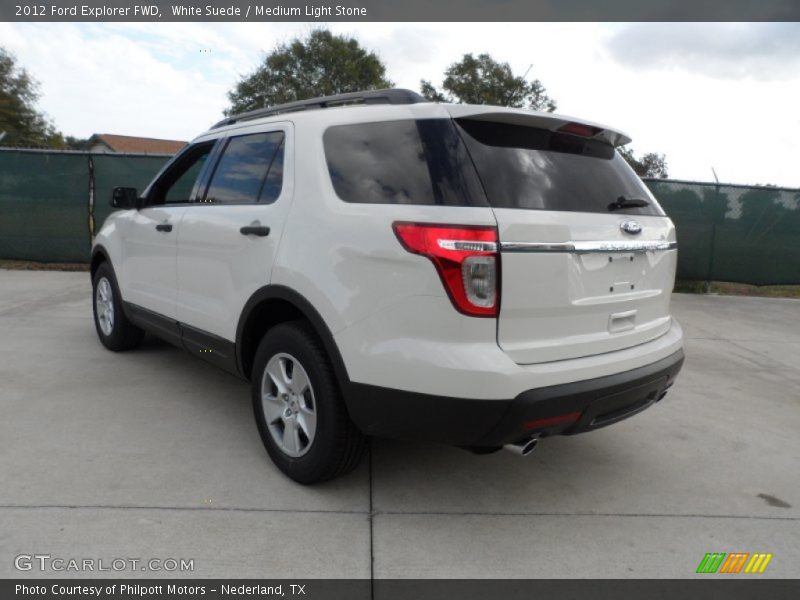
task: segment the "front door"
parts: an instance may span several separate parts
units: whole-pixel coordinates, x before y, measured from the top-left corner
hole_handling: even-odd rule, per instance
[[[130,211],[125,219],[120,220],[122,247],[122,264],[118,270],[122,295],[126,301],[174,320],[176,316],[177,277],[176,264],[178,230],[203,166],[213,146],[213,142],[190,146],[173,159],[145,192],[145,206],[137,211]]]

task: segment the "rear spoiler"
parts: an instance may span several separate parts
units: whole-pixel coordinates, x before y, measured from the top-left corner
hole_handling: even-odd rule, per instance
[[[564,132],[605,142],[615,147],[621,146],[630,142],[631,138],[624,133],[596,123],[561,115],[524,109],[477,105],[455,104],[453,105],[444,105],[453,119],[466,118],[474,120],[488,121],[512,124]]]

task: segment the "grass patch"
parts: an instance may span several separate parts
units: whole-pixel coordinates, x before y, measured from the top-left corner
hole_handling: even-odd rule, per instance
[[[47,263],[31,261],[0,259],[0,269],[19,270],[48,271],[65,271],[88,272],[90,268],[89,263]]]
[[[756,286],[747,284],[727,282],[711,282],[707,289],[706,281],[677,280],[673,291],[683,293],[706,293],[722,295],[792,298],[800,298],[800,285],[780,285]]]

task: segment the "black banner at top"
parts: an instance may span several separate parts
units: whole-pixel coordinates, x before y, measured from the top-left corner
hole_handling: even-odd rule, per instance
[[[28,2],[21,0],[4,0],[0,5],[0,20],[26,22],[189,22],[194,21],[285,22],[378,21],[429,22],[616,21],[800,21],[800,0],[471,0],[341,0],[330,2],[322,0],[304,2],[292,0],[153,0],[43,0]]]

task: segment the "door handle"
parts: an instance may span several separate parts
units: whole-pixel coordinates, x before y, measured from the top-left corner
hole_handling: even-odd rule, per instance
[[[262,237],[268,236],[270,232],[270,228],[266,226],[254,225],[248,225],[240,228],[240,233],[244,235],[254,235]]]
[[[172,224],[167,223],[163,223],[161,224],[157,224],[156,227],[155,227],[157,231],[166,232],[171,232],[173,227]]]

